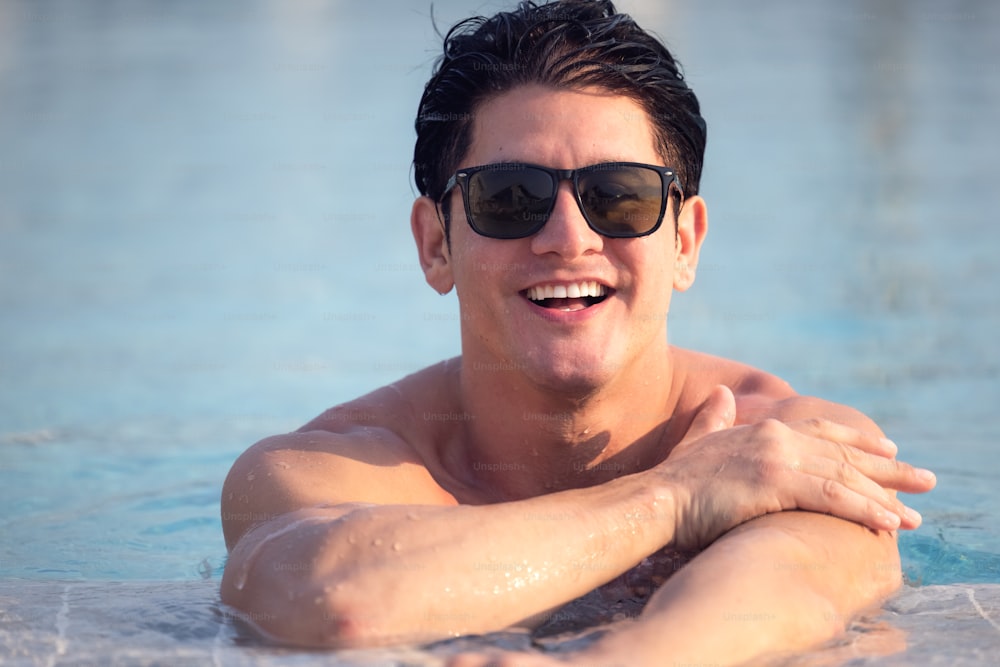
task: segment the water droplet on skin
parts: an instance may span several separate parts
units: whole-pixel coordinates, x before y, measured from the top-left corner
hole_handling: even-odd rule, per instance
[[[286,470],[290,468],[290,466],[288,463],[281,461],[275,463],[275,466],[276,465],[281,468]]]
[[[376,547],[381,546],[383,542],[380,538],[375,538],[372,542],[372,546]]]
[[[319,605],[322,604],[324,599],[323,596],[316,596],[313,601],[315,605]]]
[[[251,473],[248,473],[246,478],[248,482],[256,480],[255,479],[255,475],[253,472],[249,472]]]
[[[400,542],[395,542],[392,546],[393,551],[397,552],[401,550],[402,546]]]

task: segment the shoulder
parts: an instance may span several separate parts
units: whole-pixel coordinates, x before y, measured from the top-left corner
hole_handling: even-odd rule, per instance
[[[412,392],[428,379],[410,377],[328,410],[295,432],[268,437],[253,445],[236,459],[225,481],[222,496],[222,519],[227,545],[231,548],[242,535],[255,525],[289,512],[311,507],[356,504],[456,504],[455,498],[436,480],[432,471],[440,467],[427,444],[434,437],[425,433]]]
[[[706,394],[717,384],[724,384],[733,391],[737,406],[737,423],[749,424],[769,419],[777,419],[784,422],[812,419],[825,419],[882,435],[880,430],[870,418],[854,408],[816,397],[800,394],[786,381],[775,375],[740,362],[695,351],[673,348],[673,352],[690,384],[694,385],[698,394]],[[705,400],[703,395],[697,401]]]
[[[455,409],[460,362],[457,358],[443,361],[418,371],[351,401],[337,405],[325,411],[302,427],[300,431],[324,431],[335,433],[368,428],[381,428],[393,432],[402,440],[418,448],[427,435],[439,435],[433,432],[434,420],[427,415]]]
[[[673,347],[671,349],[676,367],[677,376],[684,382],[686,393],[692,395],[699,404],[715,386],[722,384],[730,388],[737,400],[738,408],[740,401],[765,401],[772,402],[798,396],[788,383],[777,376],[755,368],[744,363],[696,351]]]

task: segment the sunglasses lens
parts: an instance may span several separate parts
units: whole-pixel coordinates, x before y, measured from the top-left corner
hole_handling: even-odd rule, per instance
[[[644,235],[656,228],[663,215],[665,205],[662,178],[658,172],[644,167],[619,165],[612,167],[602,167],[579,173],[579,190],[584,209],[592,225],[604,235],[619,237],[630,237]]]
[[[514,164],[501,164],[492,169],[475,172],[469,178],[467,186],[468,203],[472,226],[480,234],[495,238],[520,238],[528,236],[539,230],[548,216],[554,200],[555,183],[551,175],[540,169]]]

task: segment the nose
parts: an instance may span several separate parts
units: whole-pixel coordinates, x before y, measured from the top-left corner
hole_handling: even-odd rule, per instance
[[[603,248],[604,238],[589,227],[573,192],[573,184],[569,181],[563,181],[559,185],[554,206],[549,218],[541,230],[532,237],[531,248],[535,254],[555,253],[565,259],[573,259],[592,252],[600,252]]]

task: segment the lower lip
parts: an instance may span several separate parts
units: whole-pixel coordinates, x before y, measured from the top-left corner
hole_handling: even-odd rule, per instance
[[[561,324],[572,324],[585,321],[599,314],[613,297],[613,293],[609,293],[602,301],[588,307],[572,311],[567,311],[540,306],[523,295],[521,297],[529,307],[528,317],[541,319],[550,322]]]

